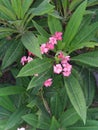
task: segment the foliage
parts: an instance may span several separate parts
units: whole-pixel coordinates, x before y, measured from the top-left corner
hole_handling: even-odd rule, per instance
[[[2,0],[0,2],[0,60],[1,64],[0,69],[0,77],[2,78],[6,72],[10,73],[13,83],[8,82],[4,83],[1,82],[0,87],[0,129],[11,130],[15,130],[23,127],[27,130],[98,130],[98,110],[95,103],[98,99],[97,92],[98,90],[95,78],[95,71],[97,74],[98,62],[98,57],[97,59],[98,51],[98,11],[96,7],[98,4],[97,0],[59,0],[57,1],[51,0]],[[95,105],[96,108],[92,107]]]

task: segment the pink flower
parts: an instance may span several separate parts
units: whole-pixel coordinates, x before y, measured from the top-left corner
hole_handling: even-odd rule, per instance
[[[50,87],[52,84],[52,78],[47,79],[44,83],[45,88],[46,87]]]
[[[63,76],[67,77],[70,76],[71,72],[72,71],[64,71],[63,74]]]
[[[72,67],[73,66],[68,63],[64,64],[63,63],[63,68],[64,66],[63,71],[63,75],[68,77],[71,73]]]
[[[47,48],[46,44],[42,44],[40,47],[40,49],[42,54],[47,53],[49,49]]]
[[[57,44],[57,39],[53,36],[49,38],[49,43],[54,45]]]
[[[58,64],[54,65],[53,69],[54,67],[54,73],[59,74],[62,72],[62,68],[61,64]]]
[[[62,40],[62,32],[55,32],[54,38],[55,36],[56,40]]]
[[[32,57],[28,56],[27,58],[27,62],[30,62],[34,59]]]
[[[47,44],[46,42],[46,46],[49,50],[53,50],[54,48],[54,44],[52,44],[48,42]]]
[[[27,61],[26,55],[25,57],[24,55],[21,59],[21,64],[24,65]]]
[[[62,59],[61,63],[64,64],[66,64],[69,60],[70,62],[70,56],[66,56]]]

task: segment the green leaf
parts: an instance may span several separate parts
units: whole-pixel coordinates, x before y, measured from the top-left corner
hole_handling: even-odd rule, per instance
[[[2,69],[4,69],[10,65],[14,62],[19,58],[20,58],[21,52],[22,54],[23,47],[21,43],[22,42],[12,42],[10,47],[8,49],[4,57],[2,64]]]
[[[20,86],[7,86],[9,87],[0,88],[0,96],[4,96],[18,94],[22,93],[26,90],[22,87]]]
[[[82,54],[81,54],[77,56],[72,57],[71,60],[75,61],[76,62],[82,63],[84,65],[88,65],[94,67],[98,67],[98,58],[97,54],[98,56],[98,51],[91,51],[93,52],[89,52]]]
[[[6,125],[5,128],[6,129],[10,130],[12,128],[16,125],[21,123],[21,118],[23,114],[24,114],[26,110],[24,108],[20,108],[18,109],[12,114],[8,120]]]
[[[52,117],[51,126],[50,124],[50,129],[48,130],[57,130],[60,126],[60,125],[56,119],[54,118],[56,117]]]
[[[60,120],[60,124],[62,128],[65,128],[74,124],[78,121],[80,117],[78,115],[76,111],[72,108],[69,109],[62,113],[62,114],[59,120]]]
[[[52,63],[51,65],[52,61],[52,60],[48,58],[43,58],[45,59],[36,59],[30,62],[21,69],[18,75],[18,77],[26,76],[30,76],[34,74],[39,74],[45,71],[49,71],[47,70],[52,67]]]
[[[58,95],[57,93],[51,97],[50,103],[50,107],[52,114],[53,115],[57,118],[59,118],[63,110],[62,103],[60,99],[59,93]]]
[[[22,36],[22,40],[21,38],[23,44],[26,48],[27,49],[34,54],[40,58],[43,58],[41,56],[40,47],[38,41],[38,40],[32,32],[28,32],[26,33]]]
[[[75,0],[73,1],[72,1],[69,7],[70,11],[72,11],[76,8],[78,4],[79,4],[84,0]]]
[[[68,23],[68,24],[65,31],[64,36],[65,47],[69,46],[70,42],[72,41],[76,34],[78,30],[82,20],[83,16],[85,12],[85,9],[87,4],[87,0],[85,0],[76,10],[72,16],[69,22]]]
[[[83,124],[78,124],[77,126],[73,126],[66,129],[67,130],[97,130],[98,128],[98,121],[94,120],[87,120],[86,125],[85,123],[85,127]]]
[[[0,12],[1,12],[10,20],[16,20],[16,17],[13,12],[4,6],[0,4]]]
[[[43,29],[44,28],[39,25],[34,21],[32,21],[35,27],[40,34],[41,35],[45,37],[49,38],[49,34]]]
[[[65,87],[69,98],[76,111],[79,115],[85,124],[86,118],[86,104],[83,92],[81,87],[77,79],[71,74],[70,77],[66,78],[64,78]]]
[[[70,52],[68,53],[70,53],[76,50],[84,48],[84,47],[93,48],[96,46],[98,46],[98,43],[94,42],[82,42],[84,43],[74,44],[74,45],[70,47]]]
[[[51,34],[54,34],[56,32],[62,32],[62,26],[59,19],[58,19],[54,17],[49,15],[48,18],[48,24]]]
[[[12,112],[15,111],[16,108],[15,107],[11,100],[8,96],[2,96],[4,97],[0,97],[0,106],[1,106],[6,109]]]
[[[48,13],[53,10],[54,6],[49,3],[48,0],[44,0],[44,1],[40,3],[37,7],[31,9],[30,12],[31,13],[35,16],[43,15],[47,13]]]
[[[46,79],[51,78],[51,72],[50,74],[51,70],[50,69],[46,71],[41,74],[37,75],[39,76],[34,76],[30,82],[27,89],[31,89],[31,88],[39,86],[42,87],[45,80],[48,80]]]
[[[22,115],[22,119],[29,124],[34,127],[37,128],[38,122],[38,116],[34,114],[28,114],[23,116]]]

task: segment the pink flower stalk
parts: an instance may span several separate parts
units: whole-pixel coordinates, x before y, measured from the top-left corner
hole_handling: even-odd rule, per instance
[[[50,87],[52,84],[52,78],[47,79],[44,83],[45,88],[46,87]]]
[[[54,44],[49,43],[48,41],[46,44],[46,46],[49,50],[53,50],[54,48]]]
[[[49,43],[54,45],[57,44],[57,39],[53,36],[49,38]]]
[[[54,38],[55,36],[56,40],[62,40],[62,32],[55,32]]]
[[[54,73],[59,74],[61,73],[63,69],[62,68],[61,64],[56,64],[55,66],[54,64],[53,70],[54,68]]]
[[[47,48],[46,44],[43,44],[40,46],[41,54],[47,53],[49,49]]]
[[[24,65],[27,61],[26,55],[25,57],[24,55],[21,59],[21,64]]]

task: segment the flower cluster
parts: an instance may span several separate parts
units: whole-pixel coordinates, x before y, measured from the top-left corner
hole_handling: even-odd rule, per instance
[[[40,46],[41,54],[46,54],[49,50],[53,50],[55,45],[57,44],[57,41],[62,40],[62,32],[55,32],[55,34],[54,35],[50,37],[48,42],[43,44]]]
[[[58,74],[62,73],[64,77],[65,76],[68,77],[71,73],[72,67],[73,66],[69,64],[70,58],[70,56],[64,56],[62,52],[60,52],[58,56],[59,59],[61,59],[60,63],[53,66],[54,73]]]
[[[21,64],[24,65],[29,62],[33,60],[33,57],[32,59],[31,55],[34,56],[31,52],[28,51],[28,56],[23,56],[21,59]]]

